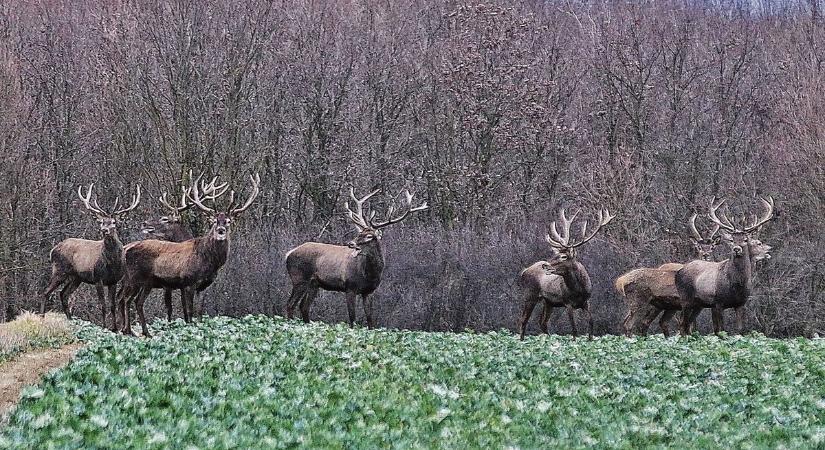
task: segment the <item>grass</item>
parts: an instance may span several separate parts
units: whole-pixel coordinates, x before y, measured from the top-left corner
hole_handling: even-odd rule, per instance
[[[351,329],[342,325],[302,324],[261,316],[240,319],[210,318],[188,327],[179,322],[155,324],[156,337],[150,340],[119,337],[91,325],[81,329],[82,338],[91,342],[67,368],[49,375],[41,386],[27,389],[0,440],[0,448],[539,448],[820,448],[825,447],[825,340],[775,340],[763,336],[627,339],[612,335],[591,341],[563,336],[539,336],[520,342],[511,333],[459,334]]]
[[[13,321],[0,324],[0,363],[8,360],[21,353],[36,349],[51,347],[58,347],[75,341],[75,331],[70,321],[62,314],[48,313],[43,317],[38,314],[24,312]]]

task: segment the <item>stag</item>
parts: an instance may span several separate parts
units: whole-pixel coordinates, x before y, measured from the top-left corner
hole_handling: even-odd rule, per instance
[[[178,205],[171,203],[164,192],[158,200],[163,206],[170,210],[170,214],[162,216],[156,219],[152,219],[142,222],[142,233],[152,239],[173,242],[184,242],[194,237],[191,233],[181,222],[181,213],[194,206],[192,202],[187,202],[187,198],[191,195],[191,188],[184,190]],[[184,289],[181,289],[181,299],[183,315],[186,322],[190,322],[195,313],[195,298],[186,298]],[[171,321],[173,312],[172,297],[172,289],[164,287],[164,302],[167,314],[167,320]],[[195,290],[194,296],[206,289],[215,279],[206,280]]]
[[[577,334],[574,313],[576,309],[584,310],[588,320],[588,335],[592,340],[593,324],[589,300],[592,290],[592,284],[586,269],[576,258],[576,249],[594,238],[602,228],[615,217],[605,208],[598,211],[598,225],[588,236],[587,231],[587,221],[583,222],[581,238],[578,242],[571,240],[570,232],[572,223],[578,212],[568,219],[563,208],[560,213],[562,231],[559,233],[555,220],[550,227],[550,233],[545,236],[554,254],[550,261],[538,261],[521,272],[519,282],[523,303],[519,324],[520,340],[524,338],[526,326],[533,310],[539,301],[544,301],[544,307],[540,320],[541,331],[547,333],[549,320],[554,307],[566,307],[574,338]]]
[[[381,250],[380,241],[383,228],[402,221],[411,213],[428,209],[426,202],[416,207],[412,206],[413,194],[405,189],[403,212],[394,218],[395,208],[391,205],[386,215],[387,221],[375,222],[375,211],[365,215],[364,203],[380,191],[376,190],[359,199],[351,187],[350,196],[355,206],[355,211],[351,210],[349,203],[344,203],[348,218],[357,227],[358,235],[344,246],[313,242],[304,243],[286,253],[286,267],[293,286],[287,305],[287,317],[291,319],[296,306],[300,305],[300,310],[303,321],[309,323],[310,307],[319,289],[345,293],[350,327],[354,326],[356,317],[355,304],[357,295],[361,296],[368,327],[374,328],[373,305],[370,296],[379,286],[384,265],[384,258]]]
[[[52,264],[52,273],[48,286],[44,292],[41,304],[41,314],[45,314],[46,304],[50,295],[57,289],[62,286],[59,296],[62,307],[67,317],[71,319],[71,308],[68,301],[71,294],[83,283],[95,285],[101,308],[103,326],[106,327],[106,302],[104,298],[104,287],[108,289],[108,297],[111,304],[113,320],[113,329],[117,329],[117,322],[115,296],[116,286],[122,277],[124,269],[124,248],[117,232],[117,222],[124,215],[137,207],[141,198],[140,186],[136,186],[136,192],[129,206],[118,210],[119,198],[116,199],[111,213],[100,207],[96,197],[92,199],[94,183],[88,186],[85,196],[79,186],[77,193],[85,208],[96,216],[102,236],[102,240],[90,240],[70,238],[59,243],[50,251],[50,260]]]
[[[691,325],[703,308],[712,308],[713,327],[716,334],[721,333],[722,323],[722,309],[735,308],[738,328],[741,333],[744,312],[743,308],[751,292],[754,257],[752,253],[753,244],[751,234],[774,217],[774,200],[769,196],[760,200],[765,210],[761,218],[755,219],[751,225],[744,225],[744,218],[740,227],[735,226],[723,212],[716,213],[725,201],[712,202],[708,217],[724,230],[722,237],[729,247],[731,252],[730,257],[722,262],[692,261],[676,272],[675,280],[683,309],[681,324],[681,331],[684,336],[688,333]]]
[[[150,338],[144,314],[144,301],[154,288],[182,289],[186,298],[192,298],[195,289],[214,279],[228,258],[230,224],[232,219],[249,208],[259,193],[260,176],[251,176],[251,192],[246,202],[241,206],[236,208],[235,191],[230,191],[229,206],[221,211],[218,210],[217,201],[228,189],[228,184],[216,185],[217,177],[208,184],[204,183],[199,176],[193,183],[190,200],[202,211],[212,215],[212,227],[206,235],[182,242],[172,242],[150,239],[137,242],[130,245],[125,254],[126,270],[122,289],[118,296],[124,321],[123,333],[132,334],[128,313],[129,304],[134,300],[143,335]],[[213,208],[205,205],[206,200],[212,200]]]
[[[663,311],[659,324],[665,336],[669,336],[669,322],[679,309],[664,308],[660,305],[671,304],[678,304],[679,297],[675,285],[675,272],[684,266],[680,263],[665,263],[656,268],[641,268],[635,269],[617,278],[614,284],[615,289],[625,301],[627,312],[623,322],[623,326],[626,336],[630,336],[637,316],[640,309],[644,311],[642,333],[644,334],[653,320]],[[697,260],[712,261],[714,248],[719,242],[719,238],[716,234],[720,226],[715,226],[707,236],[703,236],[696,227],[697,214],[693,214],[688,222],[689,237],[697,254]]]

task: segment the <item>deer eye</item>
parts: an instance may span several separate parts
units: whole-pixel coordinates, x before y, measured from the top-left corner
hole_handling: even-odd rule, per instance
[[[159,219],[159,221],[162,223],[167,223],[169,222],[169,218],[166,216],[164,216]]]

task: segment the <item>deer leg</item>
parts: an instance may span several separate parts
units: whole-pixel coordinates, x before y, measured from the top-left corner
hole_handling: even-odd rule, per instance
[[[119,295],[120,310],[122,321],[122,326],[120,330],[122,334],[134,335],[131,329],[131,321],[129,315],[129,311],[131,303],[136,295],[137,295],[141,292],[141,288],[131,288],[123,287],[118,295]]]
[[[115,333],[118,329],[118,315],[116,298],[116,294],[117,286],[113,285],[108,287],[108,298],[111,308],[112,321],[112,325],[111,330]]]
[[[714,333],[718,336],[723,329],[723,316],[722,318],[723,312],[721,306],[715,304],[712,309],[712,318]]]
[[[151,292],[151,288],[143,288],[137,298],[135,306],[136,306],[136,310],[141,326],[143,335],[148,338],[151,338],[151,335],[148,329],[145,318],[144,311],[144,304],[146,299]]]
[[[192,287],[192,289],[188,298],[189,303],[190,315],[192,321],[194,318],[199,317],[203,314],[203,296],[199,294],[196,287]]]
[[[318,288],[317,286],[311,285],[306,289],[305,294],[303,298],[300,303],[300,308],[302,319],[305,323],[310,323],[310,316],[309,316],[311,304],[317,294]]]
[[[172,290],[168,288],[164,288],[164,302],[166,309],[167,317],[167,321],[171,323],[173,313],[172,294]],[[182,299],[183,297],[183,290],[181,290]]]
[[[740,306],[740,307],[735,308],[736,320],[737,334],[741,335],[743,331],[744,318],[744,314],[745,312],[744,307]]]
[[[568,304],[569,305],[566,305],[565,304],[572,331],[572,334],[574,341],[577,336],[577,330],[575,321],[575,317],[574,310],[572,306]]]
[[[74,291],[78,288],[81,283],[80,280],[74,279],[67,284],[63,288],[60,293],[60,299],[62,307],[68,319],[72,319],[71,308],[69,302],[69,298]]]
[[[634,321],[634,310],[629,308],[624,318],[622,323],[622,327],[624,331],[626,337],[631,337],[632,324]]]
[[[542,333],[549,335],[549,322],[555,309],[545,299],[539,325]]]
[[[354,327],[356,322],[356,298],[357,294],[354,292],[346,292],[345,295],[348,317],[348,322],[350,327]],[[366,304],[365,306],[365,314],[366,312]]]
[[[652,305],[647,305],[641,310],[645,312],[644,313],[641,323],[639,326],[639,335],[646,336],[651,324],[654,321],[661,311],[662,310]]]
[[[522,313],[519,322],[519,326],[520,340],[523,340],[525,334],[526,326],[533,311],[538,301],[531,299],[525,299],[523,304]]]
[[[66,277],[57,277],[53,276],[51,279],[49,284],[43,294],[42,298],[40,311],[41,315],[45,315],[46,305],[50,295],[66,281]]]
[[[292,319],[294,312],[295,307],[297,306],[305,294],[307,288],[306,284],[298,284],[293,286],[290,296],[289,300],[287,301],[286,312],[287,319]]]
[[[672,318],[676,314],[677,310],[665,310],[662,315],[659,322],[659,325],[665,337],[670,337],[669,323]]]
[[[105,328],[106,326],[106,309],[105,294],[104,287],[102,283],[97,283],[95,286],[97,295],[102,308],[102,327]]]
[[[588,322],[588,339],[591,340],[593,339],[593,320],[589,302],[588,300],[585,310]]]
[[[196,317],[201,317],[203,314],[203,303],[197,301],[198,297],[196,288],[192,287],[191,295],[188,298],[189,302],[190,316],[192,320]]]
[[[697,317],[701,312],[703,308],[693,307],[688,307],[683,310],[682,315],[682,322],[681,326],[682,330],[682,335],[685,336],[691,333],[694,329],[693,324]]]
[[[373,300],[366,294],[362,294],[362,300],[365,313],[367,321],[367,325],[369,329],[373,329],[375,326],[373,314]]]

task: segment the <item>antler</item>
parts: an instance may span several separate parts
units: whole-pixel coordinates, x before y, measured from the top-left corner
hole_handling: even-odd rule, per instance
[[[198,208],[205,212],[211,213],[215,213],[215,209],[207,207],[203,204],[203,200],[211,199],[214,203],[216,199],[225,193],[229,187],[227,182],[216,186],[217,178],[215,176],[209,184],[205,184],[202,180],[203,173],[194,181],[190,190],[192,195],[189,198]],[[201,198],[201,191],[203,191],[204,199]]]
[[[412,207],[412,202],[414,195],[405,189],[403,192],[405,198],[404,202],[406,209],[401,215],[392,219],[392,215],[395,211],[395,206],[391,204],[386,214],[389,219],[384,222],[377,223],[373,222],[375,215],[374,210],[371,214],[368,222],[372,229],[377,230],[395,223],[397,223],[405,219],[410,213],[424,210],[428,208],[426,201],[417,207]]]
[[[720,212],[718,217],[716,211],[725,201],[724,199],[716,203],[712,202],[711,208],[709,212],[709,218],[718,225],[730,232],[748,233],[760,227],[773,218],[774,201],[770,195],[767,199],[760,197],[762,204],[766,207],[766,211],[760,219],[755,221],[752,225],[746,226],[741,230],[736,228],[723,212]],[[744,225],[744,218],[743,220],[743,227]]]
[[[228,215],[233,216],[241,213],[248,209],[260,192],[259,188],[260,184],[260,176],[256,173],[254,176],[250,175],[252,186],[252,191],[249,197],[246,202],[242,207],[233,209],[235,202],[235,192],[234,190],[230,192],[230,205],[228,209]]]
[[[350,197],[355,203],[356,211],[352,211],[349,206],[349,202],[345,202],[345,208],[347,211],[348,218],[358,227],[360,231],[363,231],[371,228],[368,220],[364,215],[363,204],[370,198],[381,191],[377,189],[360,199],[356,197],[353,186],[350,186]],[[374,213],[370,218],[370,221],[374,217]]]
[[[182,212],[190,208],[194,205],[191,203],[187,203],[187,198],[191,196],[192,187],[184,189],[180,201],[180,206],[173,206],[167,199],[167,193],[165,192],[158,198],[159,202],[164,206],[172,211],[175,215],[179,215]]]
[[[551,223],[550,230],[550,234],[546,235],[546,240],[552,246],[558,248],[570,248],[569,242],[570,236],[570,230],[572,222],[578,214],[579,212],[574,213],[572,217],[567,218],[565,208],[562,208],[560,212],[560,218],[562,222],[562,235],[558,232],[555,221]]]
[[[689,220],[689,228],[691,233],[697,242],[698,241],[702,241],[703,239],[702,235],[699,232],[696,227],[696,226],[695,222],[698,215],[697,213],[694,213]]]
[[[690,231],[694,238],[698,242],[711,241],[720,228],[719,224],[714,223],[714,227],[711,232],[707,237],[703,237],[699,231],[697,230],[695,221],[699,214],[695,213],[691,217],[689,221],[689,227]]]
[[[711,199],[711,206],[709,211],[708,216],[715,224],[731,232],[735,232],[736,230],[732,223],[730,221],[725,215],[723,211],[721,214],[721,219],[718,217],[716,212],[721,205],[725,203],[725,199],[720,200],[719,202],[715,202],[715,197]]]
[[[115,211],[114,214],[116,216],[124,214],[130,211],[135,209],[138,205],[140,201],[141,195],[141,190],[140,185],[136,185],[136,193],[133,197],[132,202],[129,206],[120,210]],[[117,208],[118,199],[116,199],[115,206],[114,208]]]
[[[560,218],[562,222],[562,233],[558,232],[555,220],[550,227],[550,233],[545,236],[546,241],[553,247],[560,249],[564,248],[569,249],[578,247],[586,243],[597,235],[601,228],[608,224],[616,216],[610,214],[608,208],[600,208],[598,212],[598,225],[588,236],[587,231],[587,221],[583,221],[582,232],[582,239],[578,242],[570,243],[570,230],[572,222],[578,214],[578,212],[568,219],[566,215],[564,207],[560,213]]]
[[[586,237],[587,226],[587,222],[585,220],[582,231],[583,240],[570,246],[573,248],[579,247],[595,237],[601,229],[603,227],[609,223],[616,216],[610,214],[608,208],[601,208],[598,213],[598,224],[596,228],[590,235]]]
[[[82,186],[78,186],[78,195],[86,208],[90,211],[99,216],[110,217],[110,216],[106,211],[99,207],[99,206],[95,197],[94,201],[94,205],[91,204],[91,199],[94,183],[91,183],[88,188],[87,193],[85,196],[82,193]]]
[[[766,206],[766,211],[762,218],[755,222],[750,226],[745,228],[744,231],[748,233],[756,229],[773,218],[774,202],[771,196],[768,196],[767,199],[760,197],[760,200],[765,208]]]

